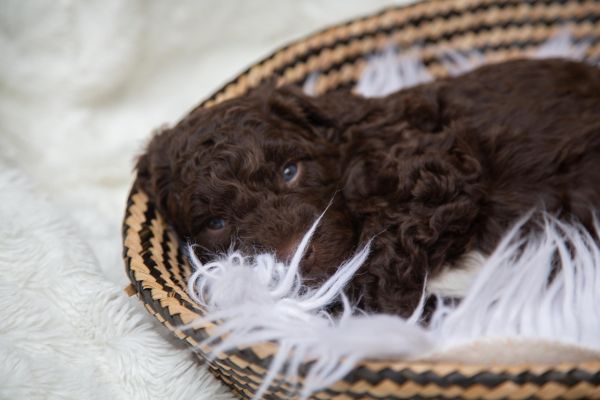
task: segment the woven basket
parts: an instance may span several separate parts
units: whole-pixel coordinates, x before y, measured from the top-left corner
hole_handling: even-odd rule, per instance
[[[588,60],[600,61],[600,0],[563,1],[549,0],[536,2],[511,0],[441,0],[424,2],[404,7],[387,9],[380,13],[329,28],[286,46],[251,67],[198,106],[206,107],[243,94],[267,78],[277,77],[280,82],[300,84],[314,71],[320,72],[315,88],[320,93],[336,88],[354,86],[366,64],[367,57],[394,43],[401,48],[420,46],[421,58],[434,77],[444,76],[447,72],[437,56],[441,49],[476,50],[484,55],[487,61],[498,61],[516,57],[544,42],[568,23],[571,35],[576,39],[587,39],[590,44],[586,56]],[[465,365],[449,363],[418,363],[373,360],[360,363],[347,377],[332,386],[313,395],[316,399],[367,399],[434,398],[600,398],[600,362],[553,365]],[[132,284],[129,288],[131,294],[136,293],[149,312],[180,339],[195,347],[202,358],[210,350],[197,345],[216,328],[210,324],[184,332],[176,327],[189,323],[202,314],[202,309],[192,302],[186,291],[186,283],[191,272],[175,234],[147,197],[134,183],[128,201],[123,227],[124,249],[123,253],[127,272]],[[267,343],[219,355],[209,366],[214,374],[243,398],[250,398],[258,387],[276,350],[276,343]],[[285,382],[276,380],[265,397],[269,399],[289,399]]]

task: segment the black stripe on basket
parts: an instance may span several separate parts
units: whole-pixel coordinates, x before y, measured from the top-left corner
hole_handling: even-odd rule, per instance
[[[453,16],[457,16],[487,10],[491,8],[505,9],[511,6],[522,4],[544,4],[550,6],[556,4],[564,5],[570,2],[582,4],[587,3],[587,0],[517,0],[501,3],[477,4],[464,8],[459,11],[455,10],[451,10],[447,12],[436,13],[429,16],[420,16],[414,17],[402,23],[397,24],[393,24],[386,28],[377,28],[374,30],[366,30],[360,34],[339,39],[327,45],[320,46],[314,49],[310,49],[294,58],[293,62],[283,65],[276,69],[278,75],[286,69],[308,59],[312,55],[317,54],[323,50],[328,48],[332,49],[340,45],[351,41],[369,37],[382,32],[392,32],[411,25],[432,21],[441,17],[447,19]],[[215,99],[229,86],[237,84],[241,78],[249,74],[250,71],[263,65],[271,60],[278,54],[307,39],[318,35],[333,29],[329,28],[299,39],[289,44],[278,49],[265,58],[246,69],[235,78],[225,84],[211,96],[194,109],[202,108],[206,103]],[[365,20],[372,17],[381,16],[395,9],[402,9],[412,6],[408,5],[403,7],[392,7],[374,15],[361,18],[360,20]],[[335,28],[350,25],[359,20],[353,20],[347,23],[338,25]],[[559,19],[556,21],[572,21],[572,19]],[[590,1],[591,5],[597,3],[597,1]]]
[[[187,258],[183,251],[178,251],[176,257],[177,255],[177,261],[182,272],[183,276],[186,280],[190,278],[192,272],[191,269],[191,262],[184,260],[184,258],[188,259]],[[178,249],[179,248],[184,245],[184,243],[180,241]]]
[[[250,384],[259,387],[263,378],[262,376],[258,376],[254,371],[249,375],[240,372],[239,368],[234,366],[231,370],[223,371],[228,374],[230,379],[236,382],[240,386],[248,390],[253,393],[255,393],[257,389],[250,386]],[[291,394],[288,389],[281,385],[286,383],[280,379],[273,381],[267,390],[271,395],[275,395],[277,393],[290,395]],[[232,367],[227,363],[222,363],[230,367]],[[267,394],[264,398],[269,398]],[[258,383],[254,381],[257,379]],[[255,380],[250,379],[251,377]],[[221,362],[225,360],[220,360]]]
[[[150,274],[161,287],[162,289],[168,296],[173,297],[184,307],[192,312],[197,313],[198,309],[191,303],[174,290],[161,275],[160,269],[156,268],[157,264],[152,258],[152,254],[150,250],[151,244],[149,240],[143,243],[143,248],[142,257],[146,266],[148,267]],[[169,263],[165,260],[163,260],[168,268]],[[164,311],[168,313],[168,309]]]
[[[493,45],[488,44],[474,47],[466,51],[474,51],[482,53],[486,52],[495,51],[513,48],[524,48],[538,46],[546,42],[548,38],[538,40],[531,39],[515,41]],[[376,49],[368,53],[357,54],[346,58],[342,61],[330,64],[327,69],[318,72],[327,73],[339,70],[346,65],[355,63],[364,59],[381,53],[381,49]],[[439,61],[445,54],[441,53],[438,55],[430,56],[422,59],[423,65],[428,66]],[[592,46],[600,41],[600,37],[590,36],[584,36],[579,40],[584,41],[588,41],[589,45]],[[600,21],[600,13],[593,16],[587,16],[585,20],[590,19],[591,22],[596,23]],[[552,26],[554,22],[548,21],[541,21],[544,27]],[[279,75],[283,75],[286,71],[281,71]]]
[[[413,400],[425,400],[429,399],[444,400],[452,400],[463,399],[462,395],[449,397],[442,395],[428,396],[403,394],[402,388],[398,388],[397,392],[393,395],[378,396],[371,392],[353,392],[349,391],[343,392],[335,391],[327,389],[318,393],[327,393],[330,397],[335,399],[338,396],[342,395],[352,399],[363,400],[404,400],[408,399]],[[501,398],[506,400],[506,396]]]
[[[548,39],[543,39],[541,40],[532,40],[514,41],[509,43],[505,43],[497,45],[486,45],[472,48],[470,51],[474,51],[482,53],[493,52],[511,49],[523,49],[523,50],[543,44]],[[367,55],[365,54],[350,57],[341,62],[333,64],[326,70],[322,73],[327,73],[338,72],[346,65],[358,62],[367,57],[377,54],[379,52],[375,51]],[[328,90],[344,88],[352,88],[356,85],[357,81],[356,79],[352,79],[342,83],[342,84],[328,89]],[[422,60],[423,64],[427,67],[439,61],[441,57],[427,57]],[[589,40],[589,45],[594,45],[600,41],[600,38],[594,38],[586,36],[581,38],[584,40]],[[298,80],[290,81],[290,84],[295,85],[302,85],[307,77],[303,77]],[[597,62],[598,58],[587,60],[591,62]],[[596,21],[600,21],[600,14],[596,17]]]
[[[156,263],[152,258],[152,245],[151,241],[154,236],[152,230],[152,223],[157,217],[157,212],[155,206],[149,201],[147,204],[147,208],[144,214],[145,220],[142,224],[142,228],[139,234],[141,243],[142,251],[139,253],[143,260],[144,264],[148,267],[150,274],[167,294],[171,295],[179,300],[180,303],[190,310],[195,311],[195,309],[189,305],[188,301],[184,299],[169,286],[166,281],[161,275]],[[170,262],[166,256],[166,253],[163,253],[163,262],[168,270]],[[164,237],[162,243],[164,245]]]
[[[241,390],[237,385],[238,384],[236,381],[232,380],[227,376],[222,374],[217,374],[217,378],[221,380],[238,398],[246,400],[250,400],[252,398],[251,397]]]
[[[227,359],[219,359],[218,362],[223,365],[230,368],[226,370],[222,368],[214,363],[210,364],[211,370],[219,371],[220,375],[225,374],[234,383],[239,387],[255,393],[256,389],[251,387],[250,384],[258,387],[263,377],[254,371],[247,368],[241,368]],[[289,386],[285,380],[279,379],[275,379],[269,387],[268,390],[269,393],[263,398],[281,398],[276,394],[284,394],[289,395]],[[302,386],[298,386],[299,389]]]
[[[517,374],[481,372],[472,376],[465,376],[457,372],[452,373],[441,377],[430,371],[422,373],[417,373],[408,369],[399,372],[404,374],[404,378],[399,382],[395,377],[395,373],[383,377],[377,382],[368,382],[373,385],[386,380],[390,380],[400,386],[398,396],[386,396],[385,399],[396,399],[407,398],[401,394],[401,385],[408,383],[416,383],[422,386],[433,384],[442,388],[456,386],[466,389],[470,388],[474,385],[481,385],[491,389],[507,382],[511,382],[521,386],[527,384],[532,384],[541,387],[549,383],[559,384],[566,387],[572,387],[583,382],[596,386],[600,385],[600,372],[592,373],[578,369],[565,372],[556,371],[552,370],[540,375],[525,372]],[[247,375],[237,373],[241,369],[234,366],[235,370],[227,371],[231,378],[240,386],[253,392],[253,389],[246,383],[250,380]],[[371,393],[344,392],[344,395],[357,399],[368,398],[380,398]],[[287,389],[280,386],[281,381],[277,381],[269,387],[271,392],[282,392],[287,393]],[[332,397],[341,394],[337,391],[327,388],[320,391],[320,393],[326,393]],[[256,377],[256,373],[251,371],[252,376]],[[264,398],[280,398],[268,396]],[[426,398],[424,397],[414,397],[410,398]],[[343,379],[352,384],[348,379]],[[367,380],[363,378],[358,380]],[[226,364],[231,367],[230,363]]]
[[[169,314],[169,319],[173,326],[173,327],[178,329],[188,336],[192,337],[194,339],[199,343],[202,342],[209,337],[208,333],[204,329],[200,328],[196,329],[195,328],[181,329],[185,324],[181,319],[180,315],[176,314]],[[220,339],[217,338],[214,343],[216,344],[220,343]],[[202,351],[198,348],[195,348],[199,351]],[[191,310],[196,312],[199,310]],[[208,353],[206,356],[209,357]]]
[[[476,383],[492,388],[508,381],[521,385],[531,383],[540,386],[550,382],[558,383],[570,387],[583,381],[596,386],[600,385],[600,371],[593,373],[579,369],[574,369],[566,372],[562,371],[549,370],[542,374],[536,374],[526,371],[517,374],[505,373],[495,373],[484,371],[474,375],[465,375],[457,371],[444,375],[439,375],[432,371],[416,372],[408,368],[398,371],[387,368],[376,372],[364,367],[360,367],[346,375],[344,380],[350,383],[355,383],[359,381],[365,381],[374,386],[385,380],[389,380],[401,385],[409,381],[425,386],[432,383],[442,387],[458,386],[466,388]]]
[[[530,384],[541,386],[551,382],[560,384],[567,387],[571,387],[582,382],[586,382],[595,386],[600,386],[600,370],[594,373],[579,369],[574,369],[567,371],[548,370],[542,374],[536,374],[526,371],[517,374],[507,373],[494,373],[485,371],[472,375],[465,375],[457,371],[441,376],[433,371],[416,372],[408,367],[399,371],[387,368],[376,372],[363,367],[359,367],[347,375],[343,380],[351,384],[364,380],[374,387],[383,381],[389,380],[399,385],[411,382],[424,386],[432,384],[445,388],[453,386],[467,388],[476,383],[492,389],[506,382],[512,382],[519,385]],[[227,359],[218,361],[235,371],[234,375],[243,382],[247,382],[250,376],[257,377],[257,372],[247,367],[241,367]],[[261,358],[249,349],[235,351],[236,355],[248,362],[268,368],[272,358]],[[282,382],[277,380],[270,386],[274,389],[280,388]],[[304,375],[310,364],[306,364],[301,369]]]
[[[171,277],[178,286],[183,290],[187,290],[187,282],[184,281],[184,278],[172,272],[171,270],[174,266],[171,265],[171,258],[172,252],[169,246],[170,239],[169,236],[169,229],[168,227],[164,229],[163,235],[161,241],[161,245],[162,251],[164,255],[165,263],[171,268],[167,268],[170,273]],[[181,263],[179,263],[178,257],[181,252],[176,249],[180,248],[177,245],[175,252],[175,259],[181,271]]]
[[[470,33],[478,34],[490,31],[496,28],[518,28],[526,26],[543,26],[548,27],[565,23],[573,23],[580,24],[584,22],[596,23],[600,17],[598,14],[588,14],[587,16],[579,18],[560,18],[560,17],[549,19],[544,18],[534,19],[527,17],[517,20],[511,20],[500,23],[483,23],[477,26],[442,33],[438,35],[423,37],[407,45],[409,47],[435,44],[442,40],[449,40]],[[380,34],[390,35],[400,28],[411,25],[412,24],[402,24],[402,26],[393,26],[384,28],[380,28],[367,35],[362,35],[353,37],[336,42],[335,46],[326,46],[311,50],[295,58],[293,62],[281,66],[274,70],[274,75],[281,76],[285,70],[299,64],[307,62],[310,57],[318,55],[324,51],[331,50],[340,45],[363,39]],[[457,12],[457,16],[462,15]]]
[[[346,396],[352,399],[358,399],[365,400],[363,399],[384,400],[398,400],[409,399],[414,400],[429,399],[433,398],[430,396],[426,397],[419,395],[403,395],[402,388],[398,388],[397,392],[394,395],[378,396],[371,392],[358,392],[346,391],[342,392],[336,391],[328,388],[317,392],[320,393],[324,393],[330,397],[333,398],[340,395]],[[441,395],[436,395],[434,398],[438,400],[455,399],[459,399],[462,397],[449,397]]]
[[[232,378],[244,383],[251,382],[252,384],[259,385],[261,384],[254,381],[260,382],[263,378],[263,376],[258,374],[257,372],[249,367],[242,367],[235,363],[230,358],[220,359],[217,361],[231,369],[226,372],[232,376]],[[259,366],[265,369],[268,369],[272,359],[271,357],[261,359],[250,349],[242,350],[238,349],[231,351],[246,362],[248,362],[250,357],[256,360],[256,362],[249,363],[251,364]],[[290,385],[285,378],[275,378],[269,387],[269,390],[273,392],[279,391],[289,393]],[[301,387],[302,377],[300,373],[298,389]],[[287,367],[287,363],[282,367],[282,371],[285,371]],[[203,335],[207,335],[204,331]]]
[[[154,238],[151,227],[152,223],[157,217],[157,212],[155,206],[150,202],[148,202],[146,211],[144,213],[145,220],[142,224],[142,228],[139,234],[141,242],[142,251],[140,253],[144,263],[148,267],[150,274],[165,292],[169,296],[176,298],[179,302],[182,305],[190,311],[197,312],[197,309],[168,285],[166,281],[161,275],[156,263],[152,258],[152,254],[151,250],[152,246],[151,239]],[[134,271],[129,269],[130,278],[132,282],[136,282],[138,290],[142,290],[141,283],[136,280]],[[167,269],[170,261],[163,256],[163,261]],[[168,314],[168,310],[165,310],[159,305],[160,310],[164,310],[161,314]]]

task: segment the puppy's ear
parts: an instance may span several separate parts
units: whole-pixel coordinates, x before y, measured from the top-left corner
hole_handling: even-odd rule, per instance
[[[300,88],[292,86],[286,86],[272,90],[268,100],[269,111],[278,117],[293,123],[305,129],[313,131],[320,128],[332,128],[336,126],[336,120],[334,115],[331,115],[330,110],[321,103],[320,99],[309,96],[303,92]]]
[[[443,127],[442,116],[442,108],[439,97],[438,91],[428,87],[413,91],[412,95],[402,96],[400,101],[401,105],[400,109],[404,110],[404,116],[409,123],[414,127],[422,131],[431,133],[440,131]]]
[[[155,134],[147,145],[146,150],[137,160],[135,168],[137,172],[137,184],[162,211],[167,210],[170,190],[170,186],[172,181],[172,168],[169,153],[170,142],[174,133],[168,129]]]

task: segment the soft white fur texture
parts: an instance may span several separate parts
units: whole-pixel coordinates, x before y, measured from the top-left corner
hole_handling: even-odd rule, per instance
[[[133,161],[152,132],[162,124],[173,124],[199,101],[249,65],[287,42],[338,21],[374,12],[382,7],[405,2],[401,0],[328,0],[277,0],[180,1],[144,0],[92,0],[86,1],[2,0],[0,10],[0,399],[205,399],[232,398],[214,378],[167,331],[152,320],[136,298],[128,299],[121,289],[127,284],[122,262],[120,226],[132,177]]]
[[[234,348],[270,341],[278,343],[278,351],[255,397],[260,399],[279,372],[284,374],[291,390],[298,390],[302,398],[342,378],[360,360],[367,358],[394,358],[485,363],[558,362],[600,359],[600,311],[600,268],[599,225],[593,235],[576,225],[568,225],[544,214],[542,232],[523,238],[519,229],[530,216],[524,216],[507,235],[488,259],[478,254],[468,254],[461,268],[429,283],[423,290],[439,298],[428,328],[420,325],[423,301],[409,319],[386,315],[367,315],[355,310],[343,294],[344,286],[360,268],[368,256],[369,244],[340,266],[336,273],[318,289],[305,286],[298,269],[301,257],[322,216],[313,225],[304,237],[289,264],[279,263],[271,253],[248,257],[234,250],[223,257],[204,265],[194,256],[193,247],[189,251],[195,270],[189,282],[189,291],[194,299],[210,311],[198,323],[218,322],[218,328],[206,344],[220,340],[213,350],[214,354]],[[372,59],[356,90],[363,95],[378,96],[432,79],[411,51],[399,56],[391,49]],[[566,29],[529,56],[536,57],[566,57],[580,59],[586,45],[574,45]],[[446,56],[453,74],[463,73],[481,64],[483,56],[448,52]],[[294,379],[303,360],[313,360],[303,387],[297,389]],[[344,309],[342,316],[333,316],[322,310],[333,301],[343,301]],[[459,305],[444,301],[443,295],[464,297]],[[304,87],[309,94],[316,78],[312,76]],[[547,284],[555,267],[559,268],[550,285]]]
[[[121,287],[107,280],[98,267],[96,258],[76,227],[41,194],[34,189],[26,177],[14,170],[6,169],[0,172],[0,271],[0,399],[132,399],[173,398],[196,399],[231,398],[220,385],[208,385],[209,376],[204,369],[198,368],[196,360],[186,348],[167,344],[161,335],[157,323],[144,314],[135,298],[127,298]]]

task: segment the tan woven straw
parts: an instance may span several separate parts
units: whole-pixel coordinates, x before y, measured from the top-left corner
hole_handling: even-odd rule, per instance
[[[312,72],[318,72],[317,91],[321,93],[335,88],[352,86],[361,74],[368,56],[384,49],[392,43],[401,48],[419,47],[421,57],[430,73],[439,78],[447,73],[438,56],[442,49],[475,50],[484,55],[487,61],[498,61],[516,57],[539,45],[568,25],[575,40],[589,40],[586,58],[595,62],[600,61],[600,0],[559,1],[475,0],[441,0],[422,2],[410,6],[387,9],[380,13],[329,28],[286,46],[251,67],[198,106],[206,107],[245,93],[265,79],[275,77],[282,83],[302,84]],[[600,398],[600,362],[557,365],[478,366],[447,363],[410,363],[399,361],[368,361],[360,364],[341,381],[313,395],[317,399],[484,398]],[[130,293],[136,293],[149,312],[180,339],[195,347],[203,358],[209,348],[196,348],[216,327],[210,324],[184,332],[176,327],[193,322],[203,311],[191,301],[186,291],[190,268],[182,253],[177,237],[149,199],[134,183],[128,201],[123,226],[123,252],[127,273],[132,283]],[[257,389],[276,350],[276,344],[267,343],[219,355],[209,366],[214,374],[243,398],[251,397]],[[290,398],[285,382],[276,380],[264,398],[283,399]]]

